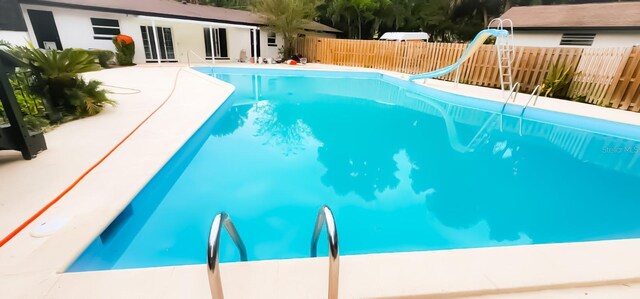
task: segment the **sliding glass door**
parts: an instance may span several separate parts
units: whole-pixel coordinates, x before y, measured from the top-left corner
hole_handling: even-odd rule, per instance
[[[156,27],[156,30],[159,43],[160,59],[163,62],[176,62],[175,53],[173,43],[173,37],[171,28],[165,27]],[[141,26],[141,30],[145,55],[147,62],[156,62],[158,58],[158,55],[155,42],[155,37],[152,26]]]
[[[227,42],[226,29],[222,28],[212,28],[213,32],[210,31],[210,28],[204,28],[205,57],[208,60],[212,59],[212,47],[211,37],[213,37],[213,50],[216,59],[224,60],[229,58],[227,47]]]

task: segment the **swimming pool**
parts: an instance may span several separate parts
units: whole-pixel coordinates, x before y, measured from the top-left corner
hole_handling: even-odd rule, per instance
[[[236,86],[236,91],[170,160],[111,225],[85,251],[67,271],[101,270],[206,263],[205,249],[211,220],[219,211],[229,212],[248,249],[249,260],[307,257],[316,213],[322,203],[332,206],[340,234],[340,254],[356,254],[601,240],[639,237],[637,186],[640,180],[640,131],[638,127],[529,108],[521,120],[521,107],[511,106],[501,115],[501,103],[448,94],[375,73],[263,70],[218,68],[215,76]],[[224,232],[219,255],[222,261],[238,261],[238,253]],[[321,238],[320,248],[326,248],[326,240]]]

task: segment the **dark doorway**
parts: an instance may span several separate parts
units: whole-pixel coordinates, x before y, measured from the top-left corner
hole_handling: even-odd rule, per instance
[[[256,55],[254,55],[254,31],[256,31],[252,29],[251,31],[250,29],[251,47],[251,57],[255,57]],[[260,57],[261,53],[260,44],[260,30],[257,30],[258,35],[257,36],[257,56]]]
[[[58,50],[63,50],[62,45],[59,37],[58,32],[54,18],[52,12],[50,11],[32,10],[27,10],[38,44],[39,48],[50,49],[54,47]]]

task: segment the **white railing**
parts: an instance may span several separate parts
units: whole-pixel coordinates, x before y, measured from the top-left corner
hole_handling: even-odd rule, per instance
[[[191,60],[190,55],[193,55],[200,60],[209,66],[211,76],[212,74],[213,76],[213,69],[215,65],[215,60],[214,58],[210,61],[203,58],[190,49],[187,53],[187,58],[188,66],[191,67]]]

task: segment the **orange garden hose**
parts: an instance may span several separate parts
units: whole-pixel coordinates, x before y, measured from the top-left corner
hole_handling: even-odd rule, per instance
[[[120,146],[142,126],[149,119],[167,103],[175,91],[179,74],[182,70],[182,67],[176,73],[171,91],[161,104],[145,118],[131,131],[111,149],[101,158],[84,172],[66,188],[52,200],[34,214],[1,240],[0,241],[0,247],[4,246],[9,241],[40,216],[61,199],[79,183],[90,173],[105,160]]]

